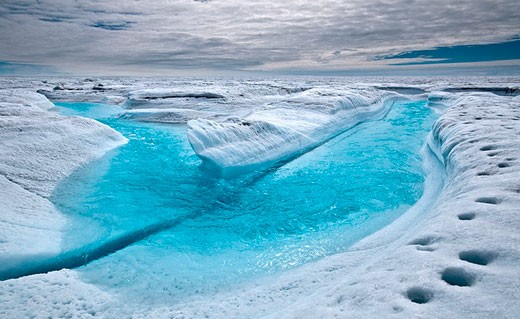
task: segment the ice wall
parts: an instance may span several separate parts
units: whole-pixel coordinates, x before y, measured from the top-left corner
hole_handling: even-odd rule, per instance
[[[188,139],[194,151],[211,171],[223,176],[231,176],[269,166],[302,153],[318,145],[362,121],[383,115],[394,101],[400,97],[396,94],[372,89],[327,90],[322,88],[306,90],[283,100],[262,106],[243,118],[230,118],[222,122],[202,119],[188,121]]]
[[[31,256],[58,252],[60,248],[61,230],[65,225],[66,219],[52,204],[48,199],[57,184],[80,166],[102,155],[109,150],[123,144],[127,141],[122,135],[107,126],[92,120],[83,118],[61,116],[49,110],[54,105],[42,95],[24,90],[0,90],[0,187],[2,194],[0,205],[0,272],[21,263]]]

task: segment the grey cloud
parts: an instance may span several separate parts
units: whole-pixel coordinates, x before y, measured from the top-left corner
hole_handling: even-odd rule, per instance
[[[345,67],[362,63],[371,64],[374,56],[441,46],[502,41],[520,33],[520,2],[516,0],[451,1],[445,0],[365,0],[339,1],[292,0],[281,2],[262,1],[248,2],[234,0],[190,1],[158,0],[154,1],[124,0],[117,1],[83,0],[76,1],[58,0],[3,0],[0,4],[0,29],[8,31],[0,33],[0,60],[17,62],[40,63],[71,68],[107,67],[116,65],[149,68],[173,68],[257,69],[289,66],[296,67]]]

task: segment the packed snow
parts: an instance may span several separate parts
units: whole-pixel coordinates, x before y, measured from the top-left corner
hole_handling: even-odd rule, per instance
[[[37,93],[18,89],[0,89],[0,181],[3,198],[0,202],[0,271],[1,277],[10,270],[27,263],[39,255],[53,255],[61,250],[61,231],[67,222],[66,217],[56,209],[48,199],[57,183],[79,167],[102,155],[107,151],[126,142],[126,138],[112,129],[93,120],[76,117],[64,117],[48,110],[55,106],[43,96]]]
[[[188,121],[192,135],[199,134],[200,145],[193,143],[195,151],[218,150],[206,158],[216,158],[220,150],[230,147],[231,160],[221,155],[223,165],[237,165],[242,160],[249,164],[276,161],[312,146],[355,124],[346,119],[359,111],[351,112],[350,106],[360,106],[362,115],[356,122],[384,112],[384,99],[402,94],[427,95],[430,106],[441,112],[424,149],[425,167],[429,172],[423,197],[418,203],[393,223],[359,242],[344,252],[283,272],[264,277],[212,295],[194,296],[181,302],[152,307],[146,304],[127,304],[121,299],[82,279],[76,271],[67,269],[0,281],[1,316],[6,318],[87,317],[111,318],[124,316],[138,318],[395,318],[516,318],[520,312],[518,293],[520,289],[520,219],[517,211],[520,206],[520,117],[519,78],[400,78],[243,80],[91,79],[58,79],[2,78],[0,96],[0,260],[0,271],[19,266],[31,256],[53,254],[61,248],[61,231],[68,222],[47,198],[59,181],[77,168],[126,141],[119,133],[93,120],[58,115],[49,110],[53,105],[36,91],[42,92],[51,100],[110,102],[125,106],[140,90],[141,97],[158,88],[170,88],[140,107],[124,110],[121,116],[142,112],[141,120],[181,123]],[[279,147],[273,157],[252,158],[249,150],[258,147]],[[344,115],[339,92],[364,96],[348,107]],[[292,136],[304,143],[284,154]],[[240,145],[247,145],[248,151],[240,152]],[[254,129],[269,131],[253,135]],[[206,93],[222,95],[211,99]],[[220,134],[228,137],[210,140]],[[334,89],[335,94],[321,94]]]
[[[220,122],[204,119],[192,120],[188,122],[188,138],[195,152],[210,168],[224,176],[234,175],[267,166],[292,157],[318,145],[364,120],[377,117],[383,115],[398,97],[394,94],[386,93],[371,89],[358,90],[352,89],[342,94],[336,91],[321,89],[312,89],[257,109],[244,118],[231,118],[224,122]]]

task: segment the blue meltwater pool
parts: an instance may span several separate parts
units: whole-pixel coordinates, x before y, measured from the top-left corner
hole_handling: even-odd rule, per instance
[[[212,293],[263,275],[294,267],[344,250],[357,241],[391,222],[419,199],[423,191],[425,174],[422,169],[420,150],[436,115],[423,101],[397,102],[383,119],[365,122],[355,127],[301,156],[276,168],[228,180],[215,178],[200,169],[200,163],[187,142],[185,125],[169,125],[138,122],[117,118],[118,107],[99,104],[77,103],[57,103],[57,110],[63,114],[94,118],[116,129],[129,139],[129,143],[74,173],[56,189],[52,200],[70,219],[69,232],[64,239],[64,250],[81,252],[86,261],[90,253],[95,258],[77,269],[84,280],[109,290],[123,297],[151,303],[178,300],[196,294]]]

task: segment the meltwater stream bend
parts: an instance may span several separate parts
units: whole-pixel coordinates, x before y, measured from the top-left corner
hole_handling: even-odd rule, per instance
[[[107,105],[83,103],[56,103],[59,113],[94,118],[118,130],[130,140],[128,144],[73,174],[57,188],[52,200],[71,220],[69,232],[64,239],[64,251],[104,249],[104,243],[116,240],[116,246],[107,247],[107,253],[97,251],[99,258],[78,269],[84,280],[126,296],[150,303],[182,298],[194,294],[209,293],[254,277],[292,267],[344,250],[356,241],[388,224],[418,200],[422,194],[424,178],[420,149],[436,116],[424,101],[396,103],[384,119],[363,123],[284,165],[257,176],[250,175],[228,180],[214,178],[199,169],[200,162],[187,143],[185,126],[143,123],[117,118],[119,108]]]

